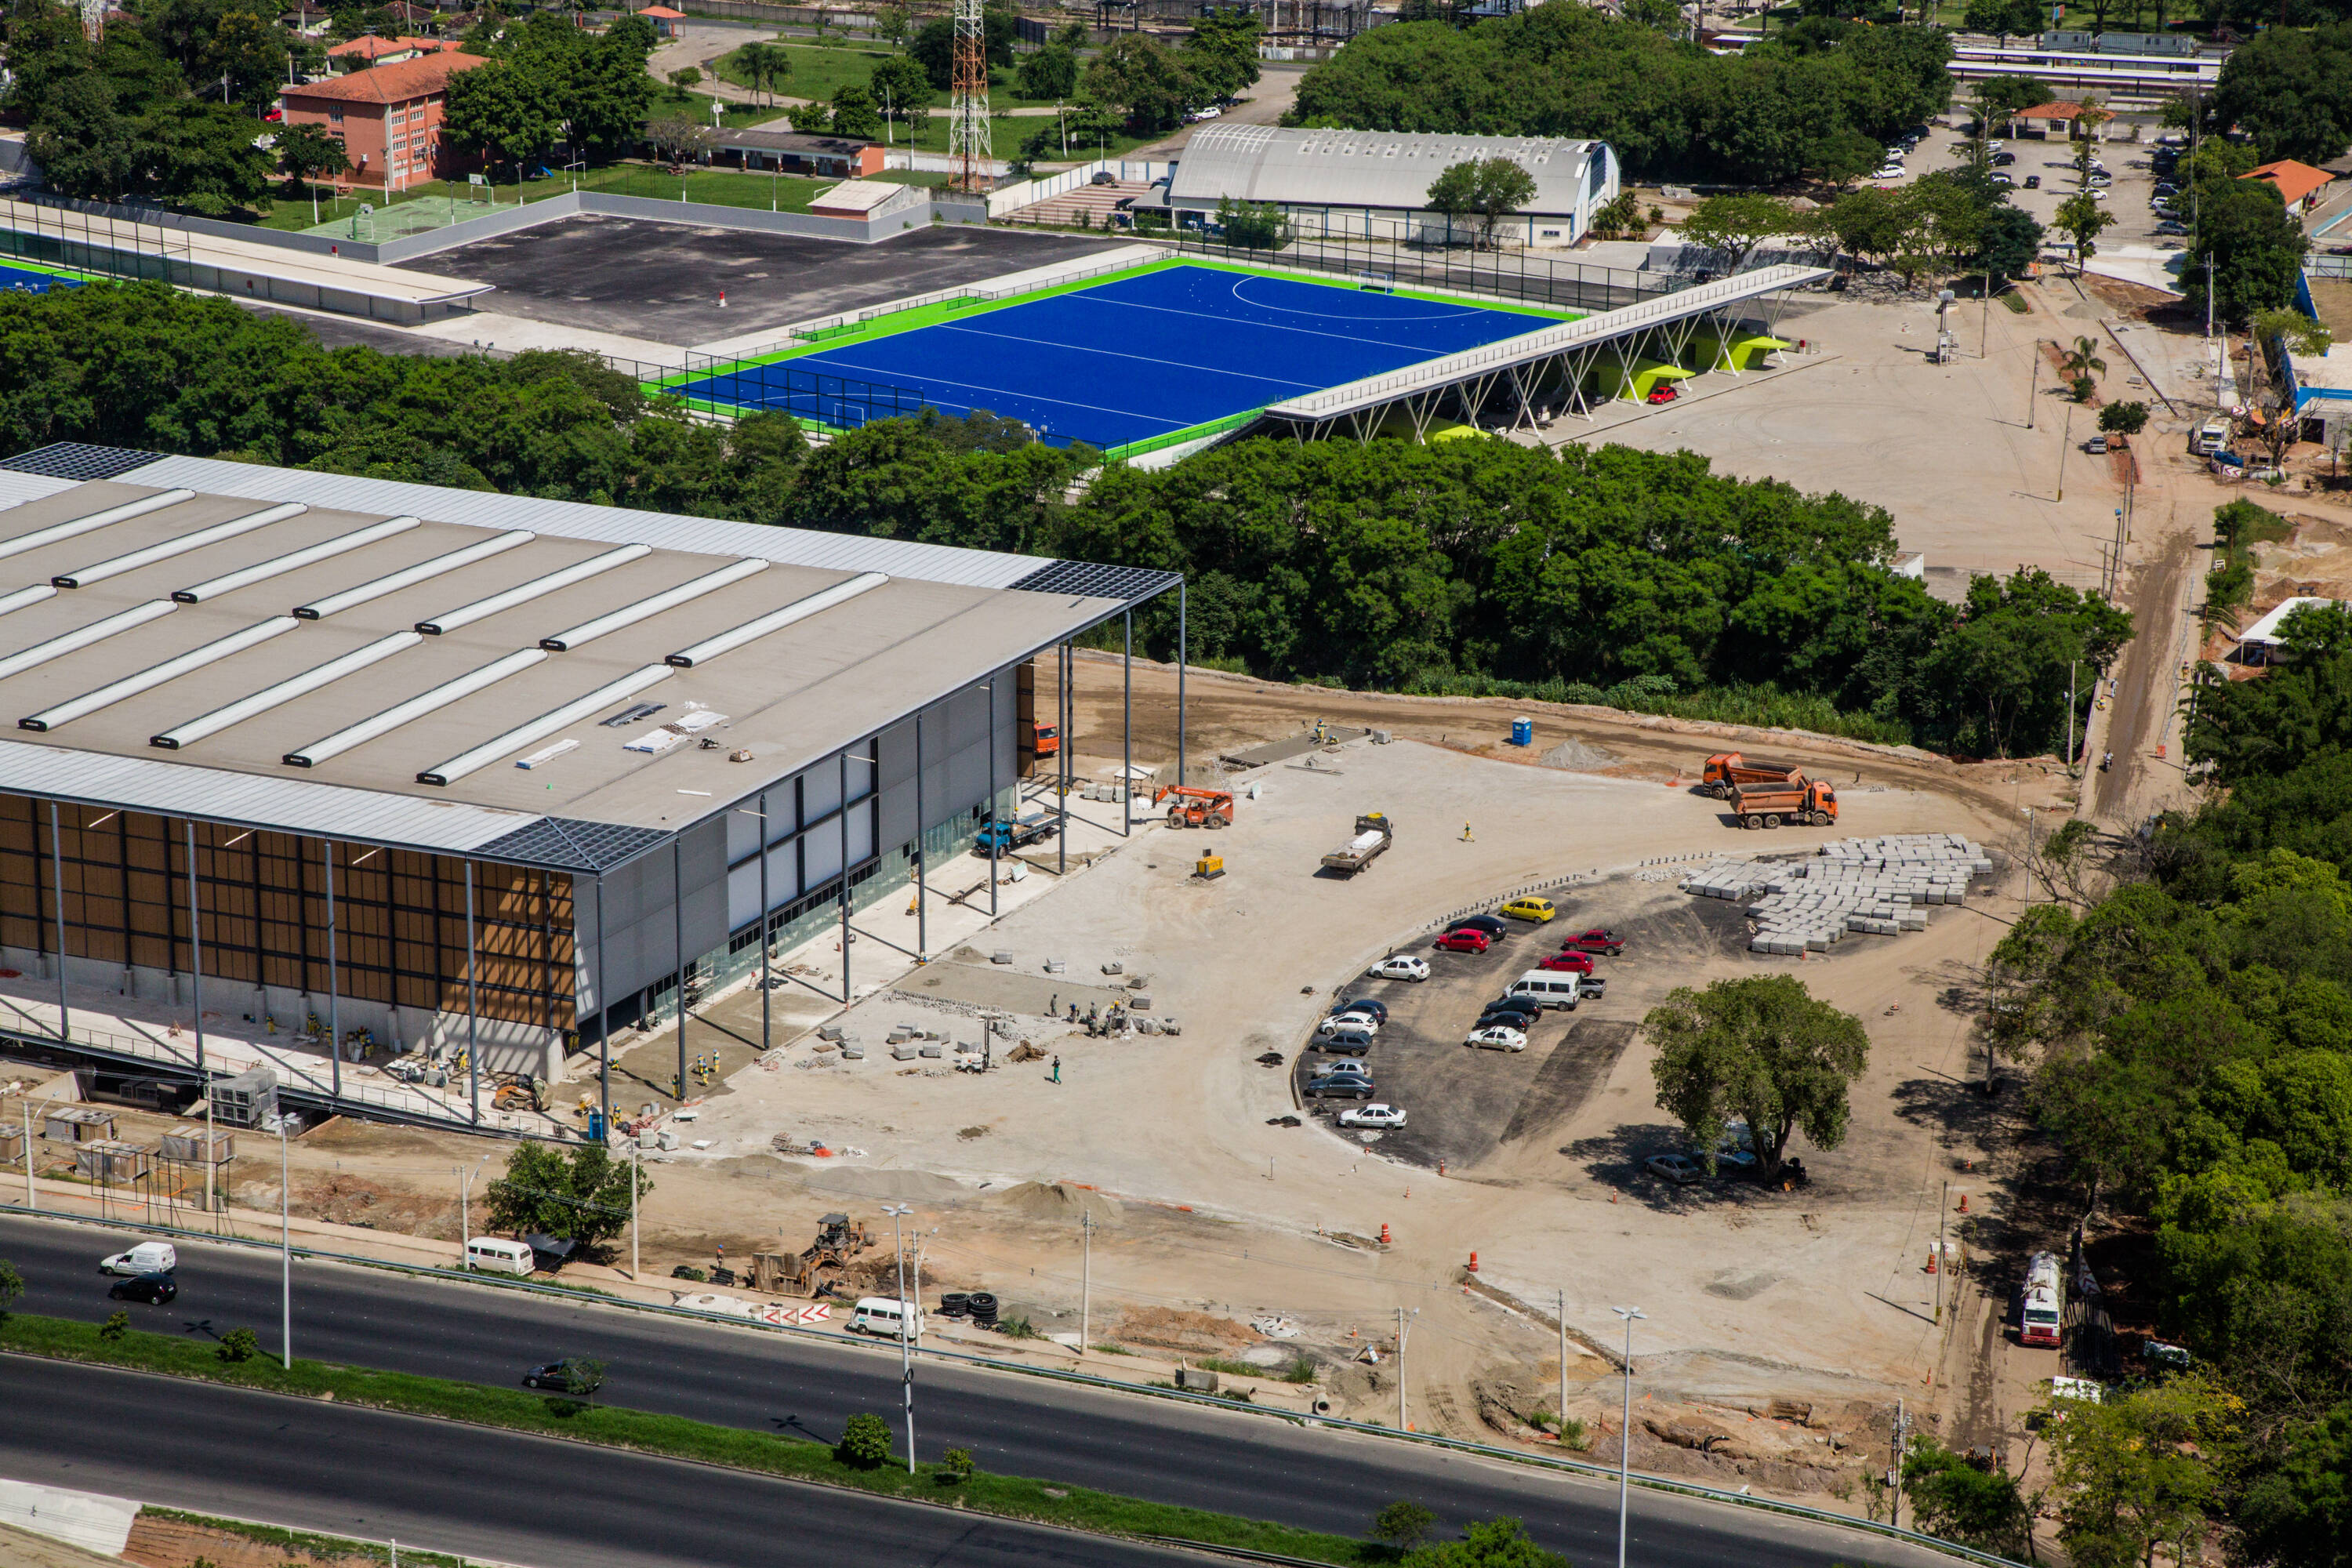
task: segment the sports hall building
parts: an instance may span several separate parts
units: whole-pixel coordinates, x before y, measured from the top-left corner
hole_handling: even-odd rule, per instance
[[[1171,574],[75,445],[0,459],[0,1035],[193,1082],[265,1064],[295,1099],[419,1120],[478,1120],[496,1074],[562,1081],[618,1028],[669,1012],[914,884],[971,841],[1032,766],[1034,661],[1181,583]],[[428,1092],[357,1065],[431,1050],[445,1067]]]
[[[1594,211],[1615,198],[1621,186],[1618,163],[1606,142],[1559,139],[1288,128],[1239,124],[1204,126],[1193,132],[1172,171],[1165,198],[1177,226],[1193,227],[1213,218],[1223,200],[1276,205],[1298,234],[1437,244],[1467,242],[1477,222],[1431,211],[1428,190],[1446,167],[1499,157],[1516,162],[1532,176],[1536,189],[1529,199],[1497,223],[1494,238],[1500,245],[1542,248],[1571,247],[1591,230]]]

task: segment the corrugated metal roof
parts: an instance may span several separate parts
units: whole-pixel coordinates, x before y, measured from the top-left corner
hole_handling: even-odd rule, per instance
[[[1466,161],[1506,156],[1536,176],[1537,193],[1517,210],[1532,214],[1570,214],[1578,211],[1592,158],[1606,144],[1590,141],[1286,128],[1253,125],[1219,125],[1194,131],[1176,166],[1169,192],[1171,202],[1214,202],[1223,197],[1310,206],[1354,206],[1417,211],[1428,208],[1427,188],[1446,167]]]
[[[298,780],[276,779],[173,761],[124,757],[59,746],[0,740],[0,791],[331,837],[456,852],[477,850],[537,824],[534,814]]]
[[[0,469],[0,510],[41,499],[73,487],[77,480]]]
[[[662,549],[762,558],[778,563],[853,572],[877,571],[901,577],[981,588],[1009,588],[1046,563],[1040,558],[890,539],[794,529],[505,494],[184,457],[165,457],[116,476],[124,483],[194,489],[207,493],[268,500],[306,500],[317,508],[385,514],[415,513],[433,521],[612,542],[645,542]]]

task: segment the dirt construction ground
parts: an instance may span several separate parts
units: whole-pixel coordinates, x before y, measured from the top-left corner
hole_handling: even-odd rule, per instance
[[[805,1243],[818,1215],[911,1203],[927,1290],[986,1289],[1076,1357],[1083,1218],[1093,1220],[1088,1364],[1131,1376],[1180,1354],[1317,1368],[1309,1395],[1372,1420],[1394,1419],[1393,1325],[1409,1321],[1408,1418],[1470,1438],[1534,1437],[1521,1417],[1557,1403],[1559,1308],[1570,1331],[1569,1402],[1614,1458],[1614,1305],[1643,1305],[1635,1462],[1816,1497],[1846,1495],[1897,1394],[1927,1397],[1947,1349],[1926,1264],[1948,1184],[1997,1205],[1994,1163],[2020,1159],[1976,1092],[1974,969],[2011,917],[2016,878],[1901,937],[1858,937],[1804,962],[1749,955],[1738,908],[1678,892],[1675,868],[1717,852],[1797,854],[1836,836],[1964,831],[2011,864],[2025,807],[2058,806],[2063,778],[2036,763],[1958,767],[1936,758],[1566,709],[1358,696],[1194,673],[1188,689],[1189,762],[1295,735],[1315,718],[1387,728],[1393,743],[1359,742],[1242,773],[1235,826],[1214,836],[1144,823],[1126,843],[1101,832],[1058,880],[1042,854],[1018,907],[914,968],[877,952],[848,1026],[866,1054],[846,1062],[809,1030],[824,1010],[802,999],[760,1057],[758,993],[720,996],[694,1019],[695,1038],[740,1039],[656,1169],[644,1215],[645,1275]],[[1794,1194],[1724,1182],[1669,1188],[1641,1171],[1643,1158],[1682,1143],[1655,1099],[1639,1020],[1673,986],[1786,970],[1866,1022],[1874,1049],[1843,1144],[1802,1152],[1813,1182]],[[1464,1051],[1455,1026],[1546,943],[1532,931],[1484,957],[1445,954],[1452,980],[1384,988],[1400,1008],[1381,1088],[1413,1121],[1368,1143],[1301,1112],[1290,1071],[1316,1018],[1391,947],[1424,951],[1433,923],[1525,886],[1549,882],[1569,922],[1625,932],[1604,998],[1546,1021],[1525,1055]],[[454,1237],[457,1186],[492,1146],[449,1135],[335,1122],[300,1141],[296,1212],[391,1230]],[[1841,785],[1837,827],[1738,835],[1689,785],[1699,759],[1727,743],[1798,755]],[[1113,777],[1120,752],[1117,662],[1079,658],[1077,776]],[[1172,670],[1137,668],[1135,758],[1148,767],[1172,761]],[[886,1048],[894,1025],[976,1043],[987,1012],[1005,1020],[984,1074]],[[1354,880],[1318,876],[1319,858],[1374,808],[1398,821],[1396,847]],[[1121,997],[1181,1033],[1098,1040],[1045,1015]],[[238,1164],[238,1201],[274,1209],[276,1170]],[[911,945],[913,919],[888,903],[860,917],[869,932]],[[1738,1414],[1778,1397],[1812,1405],[1816,1426]],[[1502,743],[1514,711],[1535,714],[1535,746]],[[1191,875],[1204,848],[1224,856],[1222,879]],[[1742,1426],[1729,1448],[1699,1430],[1708,1419]],[[777,1138],[834,1155],[778,1154]]]

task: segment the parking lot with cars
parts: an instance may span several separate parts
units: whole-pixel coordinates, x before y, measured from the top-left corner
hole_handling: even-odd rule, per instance
[[[1539,1135],[1570,1115],[1604,1081],[1634,1035],[1642,1012],[1674,984],[1673,968],[1654,961],[1703,948],[1718,952],[1731,933],[1711,929],[1718,912],[1698,900],[1604,927],[1576,893],[1496,908],[1429,932],[1375,963],[1330,997],[1324,1016],[1290,1066],[1302,1110],[1386,1155],[1429,1168],[1467,1166],[1506,1142]],[[1512,985],[1529,974],[1545,994],[1508,996]],[[1580,992],[1572,1009],[1560,1004],[1571,981]]]

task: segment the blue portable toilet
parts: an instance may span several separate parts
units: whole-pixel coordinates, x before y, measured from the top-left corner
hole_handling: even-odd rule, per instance
[[[1517,717],[1512,721],[1510,734],[1510,743],[1518,746],[1532,745],[1533,729],[1532,719],[1528,717]]]
[[[606,1134],[604,1114],[601,1110],[590,1110],[588,1121],[588,1142],[600,1143],[605,1142]]]

